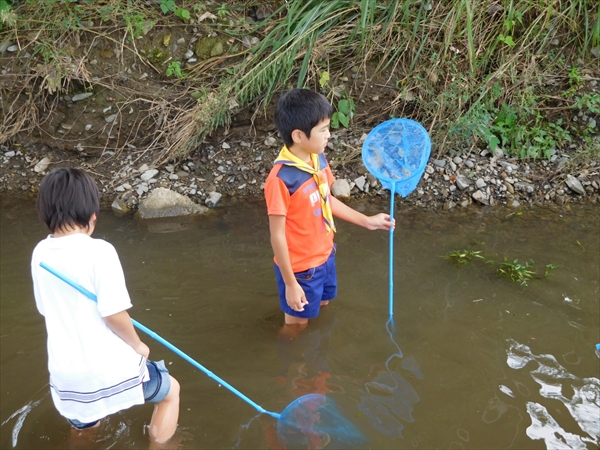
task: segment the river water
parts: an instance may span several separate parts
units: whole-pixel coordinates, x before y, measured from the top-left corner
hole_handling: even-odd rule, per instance
[[[339,296],[293,340],[280,334],[283,319],[278,307],[264,203],[239,201],[205,216],[180,222],[147,223],[102,212],[94,236],[112,242],[120,256],[133,302],[132,317],[153,330],[267,410],[279,412],[300,395],[317,392],[328,396],[364,437],[363,448],[596,448],[600,442],[600,363],[593,346],[599,342],[600,223],[597,206],[579,206],[560,213],[538,208],[515,211],[471,208],[449,212],[397,209],[395,238],[394,329],[388,323],[388,232],[371,232],[342,222],[337,225]],[[48,233],[36,218],[33,202],[2,200],[1,221],[0,445],[2,449],[148,448],[146,429],[153,407],[145,404],[111,416],[88,443],[77,442],[65,420],[56,413],[49,395],[44,324],[34,305],[29,269],[31,250]],[[140,332],[154,359],[163,359],[182,387],[178,448],[282,448],[276,439],[274,418],[263,415],[180,357]],[[463,249],[477,251],[492,261],[532,261],[538,276],[525,286],[497,276],[496,265],[475,260],[459,267],[442,257],[450,252]],[[387,209],[387,205],[355,205],[369,213]],[[558,266],[544,278],[546,264]]]

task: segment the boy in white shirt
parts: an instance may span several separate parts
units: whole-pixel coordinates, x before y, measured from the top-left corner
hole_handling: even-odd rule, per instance
[[[176,431],[179,412],[179,384],[168,372],[163,362],[148,361],[149,349],[140,339],[126,310],[132,306],[125,283],[123,271],[117,254],[113,246],[104,240],[91,238],[99,212],[99,191],[93,179],[82,170],[70,168],[57,168],[44,177],[40,185],[37,207],[40,218],[48,227],[52,234],[38,244],[33,252],[31,266],[36,304],[40,313],[44,316],[48,335],[47,346],[48,350],[51,394],[56,408],[78,430],[94,427],[106,416],[146,401],[156,403],[149,428],[151,440],[162,443],[170,439]],[[42,262],[97,296],[97,303],[91,300],[63,281],[40,266]]]

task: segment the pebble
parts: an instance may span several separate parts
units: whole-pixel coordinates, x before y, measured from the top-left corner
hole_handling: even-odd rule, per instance
[[[153,178],[154,178],[154,176],[158,174],[159,171],[155,169],[149,169],[142,173],[142,175],[140,177],[142,181],[147,181]]]
[[[80,101],[90,97],[94,94],[90,92],[86,93],[82,93],[74,95],[71,99],[74,102]]]

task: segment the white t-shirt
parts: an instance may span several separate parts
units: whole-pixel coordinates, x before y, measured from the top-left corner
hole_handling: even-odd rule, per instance
[[[117,254],[113,246],[104,240],[92,238],[86,234],[78,233],[57,238],[51,235],[37,245],[33,253],[31,266],[36,304],[39,311],[45,318],[48,336],[47,346],[48,350],[51,394],[56,408],[64,417],[87,423],[98,420],[116,412],[144,402],[142,382],[149,379],[144,357],[138,354],[109,328],[103,318],[124,311],[132,306],[126,287],[123,271]],[[40,266],[40,261],[97,296],[97,303]]]

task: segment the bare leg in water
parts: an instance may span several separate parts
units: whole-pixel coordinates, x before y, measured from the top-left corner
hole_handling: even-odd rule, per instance
[[[180,386],[176,379],[169,375],[171,383],[170,389],[165,399],[155,405],[151,421],[149,427],[149,432],[152,443],[150,448],[161,448],[152,446],[153,443],[161,444],[165,443],[173,436],[176,431],[179,413],[180,393]]]

